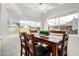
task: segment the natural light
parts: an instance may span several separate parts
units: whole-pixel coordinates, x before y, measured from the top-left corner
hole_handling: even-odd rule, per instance
[[[71,14],[73,15],[69,15],[57,18],[52,19],[48,19],[47,21],[49,26],[53,26],[54,24],[54,26],[58,25],[62,25],[67,23],[68,22],[72,21],[74,18],[78,18],[78,14]]]
[[[23,26],[28,26],[26,25],[30,26],[35,27],[40,27],[41,25],[41,23],[39,22],[33,21],[21,20],[20,21],[20,25]]]

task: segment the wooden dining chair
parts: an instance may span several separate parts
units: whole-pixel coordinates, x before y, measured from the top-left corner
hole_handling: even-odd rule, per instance
[[[63,34],[67,32],[63,30],[61,30],[63,31],[59,30],[51,30],[48,32],[52,33]]]
[[[28,56],[29,53],[28,52],[29,47],[28,49],[28,43],[26,39],[28,38],[26,36],[27,34],[23,32],[24,33],[20,33],[20,37],[21,45],[21,51],[20,55],[23,56],[21,55]]]
[[[30,33],[32,34],[37,33],[38,30],[36,29],[30,29]],[[35,44],[36,45],[38,45],[38,41],[36,39]]]
[[[62,42],[59,44],[58,51],[58,55],[61,56],[67,56],[68,43],[69,36],[67,35],[69,34],[63,34]]]
[[[49,32],[57,34],[62,34],[62,40],[58,47],[58,55],[61,56],[67,56],[67,52],[68,40],[69,37],[67,33],[65,32],[67,31],[57,31],[53,30]],[[49,48],[51,49],[50,46]]]
[[[30,33],[37,33],[37,29],[33,30],[31,28]]]
[[[48,48],[44,47],[41,45],[35,45],[34,41],[35,42],[34,34],[28,34],[27,36],[29,48],[29,55],[34,56],[43,56],[50,55],[50,50],[49,52]]]

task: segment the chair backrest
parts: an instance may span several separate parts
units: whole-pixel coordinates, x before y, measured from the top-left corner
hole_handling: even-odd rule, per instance
[[[21,45],[21,56],[24,55],[26,56],[28,51],[28,44],[26,38],[27,40],[27,36],[26,35],[28,34],[24,33],[20,33],[20,37]]]
[[[37,29],[33,30],[30,30],[30,33],[37,33]]]
[[[26,27],[24,27],[20,28],[20,33],[25,33],[23,32],[27,33],[30,33],[30,27],[28,26]]]
[[[62,49],[61,54],[63,56],[67,55],[67,49],[69,36],[68,34],[63,34],[62,44],[61,51]]]
[[[54,33],[63,34],[67,32],[65,31],[55,30],[50,30],[49,32]]]
[[[35,46],[34,34],[27,34],[28,43],[29,47],[29,51],[30,55],[35,56],[36,55],[36,51]]]
[[[49,32],[53,33],[62,34],[62,42],[58,45],[61,45],[61,52],[62,50],[61,55],[65,55],[67,52],[68,39],[69,37],[67,33],[65,32],[67,31],[57,31],[53,30]]]

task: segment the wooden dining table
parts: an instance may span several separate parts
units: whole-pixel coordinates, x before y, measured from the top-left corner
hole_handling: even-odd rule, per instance
[[[62,34],[55,34],[51,33],[51,34],[47,36],[41,35],[37,33],[34,33],[34,38],[38,41],[47,45],[51,47],[52,49],[51,54],[52,52],[52,56],[58,56],[58,47],[62,40],[63,36]]]

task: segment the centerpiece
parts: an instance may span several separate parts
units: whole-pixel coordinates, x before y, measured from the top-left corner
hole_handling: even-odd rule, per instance
[[[38,33],[45,36],[48,36],[49,34],[49,32],[44,30],[42,30]]]

